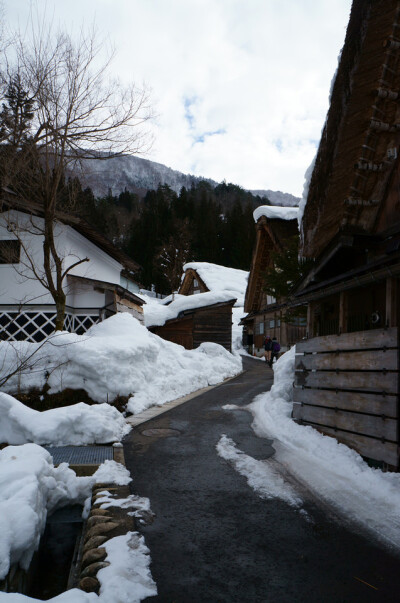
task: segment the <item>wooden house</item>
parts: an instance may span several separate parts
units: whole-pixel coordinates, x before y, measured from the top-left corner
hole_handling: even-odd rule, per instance
[[[198,272],[197,267],[193,266],[192,268],[189,263],[188,267],[184,266],[184,272],[182,280],[181,285],[178,292],[182,295],[191,295],[199,293],[204,293],[210,291],[210,288],[206,284],[201,277]]]
[[[264,353],[263,343],[266,336],[276,337],[280,343],[282,351],[286,350],[304,336],[306,331],[303,319],[294,319],[290,322],[286,321],[286,300],[273,298],[265,292],[266,277],[265,273],[267,268],[272,265],[274,252],[284,252],[287,242],[298,234],[297,208],[270,206],[260,206],[254,212],[254,217],[256,224],[256,240],[245,298],[244,310],[248,314],[242,319],[243,331],[243,343],[250,353],[260,356]]]
[[[294,417],[353,447],[366,457],[395,468],[399,465],[399,370],[400,184],[400,8],[397,0],[354,0],[344,46],[332,92],[331,102],[311,178],[301,227],[302,233],[301,254],[315,260],[315,265],[294,295],[294,303],[308,303],[307,340],[297,346]]]
[[[231,352],[232,332],[232,308],[237,300],[229,295],[217,294],[207,292],[201,295],[185,296],[178,295],[176,299],[167,305],[161,305],[152,312],[145,313],[145,324],[150,331],[169,341],[182,345],[187,349],[193,349],[205,342],[215,342]]]
[[[64,289],[66,296],[65,330],[81,334],[94,324],[120,311],[128,312],[143,323],[143,301],[137,294],[140,288],[133,275],[139,268],[138,264],[113,245],[108,239],[79,217],[58,212],[55,227],[55,243],[57,251],[63,262],[63,269],[75,265],[78,259],[88,258],[84,262],[72,268],[64,280]],[[43,227],[44,221],[41,208],[35,204],[27,204],[14,198],[0,199],[0,340],[25,340],[39,342],[54,331],[56,312],[55,303],[49,292],[36,276],[43,274]]]

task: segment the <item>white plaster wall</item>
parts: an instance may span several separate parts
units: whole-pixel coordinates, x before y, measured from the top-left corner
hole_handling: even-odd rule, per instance
[[[105,305],[105,294],[94,290],[92,285],[85,283],[80,283],[76,281],[73,281],[67,277],[67,284],[66,288],[67,298],[67,306],[74,308],[103,308]]]
[[[0,264],[0,304],[17,304],[21,303],[44,304],[54,303],[51,296],[34,275],[25,252],[21,248],[21,263],[12,265]],[[43,224],[43,219],[29,216],[20,212],[12,210],[0,214],[0,239],[4,240],[17,238],[7,228],[10,224],[15,225],[19,230],[22,243],[38,271],[39,276],[43,276],[43,237],[33,233],[41,231]]]
[[[40,277],[43,276],[43,237],[40,233],[43,229],[44,220],[14,210],[0,214],[0,240],[16,238],[6,227],[11,223],[17,226],[23,246],[27,251],[27,255],[21,248],[21,263],[12,265],[0,264],[0,305],[31,304],[54,304],[51,296],[34,275],[29,265],[28,257],[30,257]],[[57,224],[55,230],[55,238],[57,250],[64,259],[64,267],[70,266],[78,260],[88,257],[89,261],[82,264],[71,270],[71,274],[104,281],[119,284],[122,265],[70,227],[62,224]],[[83,291],[71,288],[66,281],[67,305],[74,307],[104,307],[104,295],[87,288]]]
[[[123,266],[79,233],[68,226],[63,225],[63,229],[59,237],[58,242],[61,252],[64,257],[64,266],[70,266],[80,259],[89,258],[89,262],[85,262],[72,269],[70,274],[103,281],[118,284],[120,283],[120,274]]]

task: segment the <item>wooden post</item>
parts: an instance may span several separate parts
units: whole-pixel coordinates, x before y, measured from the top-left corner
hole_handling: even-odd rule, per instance
[[[389,327],[393,327],[398,326],[398,316],[399,312],[397,300],[398,298],[398,282],[396,278],[392,277],[388,277],[386,280],[386,310],[385,325]]]
[[[310,301],[308,304],[307,309],[307,334],[308,338],[313,338],[314,336],[314,302]]]
[[[341,334],[347,332],[347,323],[348,313],[347,309],[348,305],[348,297],[346,291],[341,291],[339,301],[339,333]]]

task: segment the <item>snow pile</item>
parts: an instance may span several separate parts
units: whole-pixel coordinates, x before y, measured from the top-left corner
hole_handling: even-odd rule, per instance
[[[216,384],[240,372],[242,367],[242,361],[215,343],[205,343],[195,350],[185,350],[182,346],[166,341],[151,333],[133,317],[127,313],[121,313],[93,326],[84,336],[65,332],[40,348],[40,354],[33,370],[26,370],[7,381],[3,389],[9,392],[15,391],[19,385],[21,391],[26,391],[31,387],[41,388],[47,383],[50,388],[49,393],[57,392],[65,388],[84,389],[94,401],[103,402],[114,399],[117,395],[130,396],[128,408],[131,412],[139,412],[153,405],[159,405],[207,386]],[[39,344],[23,342],[0,342],[0,367],[5,374],[15,362],[14,355],[23,349],[34,350]],[[81,412],[82,406],[76,412]],[[57,413],[49,415],[56,417]]]
[[[295,207],[277,206],[272,206],[264,205],[256,208],[253,213],[254,221],[256,222],[263,216],[269,219],[294,220],[298,218],[299,208]]]
[[[0,392],[0,443],[6,443],[16,445],[31,442],[42,445],[49,444],[56,446],[71,445],[84,445],[96,443],[105,443],[118,441],[131,430],[121,413],[116,409],[107,404],[103,404],[90,406],[84,403],[80,403],[70,406],[39,412],[29,408],[8,394]]]
[[[222,266],[206,262],[191,262],[184,265],[183,269],[184,273],[189,269],[194,269],[211,292],[229,292],[233,298],[237,299],[235,306],[243,306],[249,273],[246,271]]]
[[[356,452],[332,438],[321,434],[310,426],[302,426],[294,422],[291,418],[292,405],[291,398],[294,375],[295,347],[280,358],[274,367],[274,384],[270,391],[257,397],[249,407],[254,415],[253,427],[258,435],[273,439],[273,445],[276,450],[274,460],[282,465],[284,470],[294,475],[298,481],[303,483],[316,495],[352,521],[361,525],[388,543],[400,548],[400,473],[384,473],[378,469],[370,468]]]
[[[188,310],[192,310],[215,304],[227,302],[236,299],[233,293],[228,291],[221,291],[219,292],[209,292],[196,294],[187,296],[175,294],[174,299],[169,305],[157,304],[152,304],[145,310],[144,314],[145,324],[147,327],[160,326],[164,325],[166,321],[177,318],[180,313]]]
[[[100,569],[97,576],[101,584],[100,595],[98,599],[99,603],[136,603],[157,594],[157,589],[151,575],[149,567],[151,561],[148,548],[145,544],[143,537],[136,532],[129,532],[124,535],[115,537],[104,543],[107,553],[106,561],[111,564],[107,567]]]
[[[90,494],[93,478],[77,478],[75,473],[64,463],[57,468],[53,466],[51,455],[44,449],[34,444],[26,444],[22,446],[7,446],[0,453],[0,579],[4,579],[8,572],[11,564],[19,563],[23,569],[28,569],[33,553],[37,548],[46,523],[47,513],[68,503],[82,503]]]
[[[124,485],[128,485],[132,480],[129,472],[124,465],[120,464],[113,460],[105,460],[99,467],[93,476],[96,483],[113,483],[120,486]]]

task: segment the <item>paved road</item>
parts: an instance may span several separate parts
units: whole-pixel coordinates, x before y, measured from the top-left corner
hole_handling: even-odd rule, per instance
[[[150,498],[152,510],[156,515],[154,523],[141,528],[152,557],[151,571],[158,588],[158,595],[145,600],[165,603],[280,602],[339,602],[400,601],[400,558],[359,534],[350,531],[335,518],[311,502],[306,503],[305,507],[312,521],[306,521],[303,515],[280,500],[263,500],[247,485],[247,481],[216,453],[215,447],[223,432],[232,438],[240,449],[257,459],[265,459],[273,454],[272,442],[256,437],[250,427],[251,415],[247,412],[222,410],[222,405],[230,403],[245,407],[258,393],[268,390],[272,383],[272,371],[259,361],[244,359],[244,374],[136,428],[124,441],[126,463],[134,479],[133,486],[134,492]],[[168,435],[148,429],[177,430]]]

